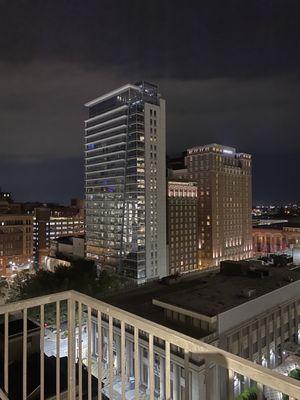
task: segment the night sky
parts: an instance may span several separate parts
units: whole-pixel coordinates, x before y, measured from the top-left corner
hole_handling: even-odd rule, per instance
[[[191,146],[215,142],[236,147],[238,151],[253,153],[253,189],[255,202],[270,202],[300,201],[300,0],[211,0],[207,1],[145,0],[116,1],[112,0],[0,0],[0,187],[12,191],[18,201],[33,200],[67,202],[72,197],[83,196],[83,122],[86,117],[85,102],[121,85],[143,79],[158,83],[161,92],[167,101],[167,132],[168,154],[174,156]]]

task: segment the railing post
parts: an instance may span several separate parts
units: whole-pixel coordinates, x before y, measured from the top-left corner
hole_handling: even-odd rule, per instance
[[[227,390],[227,399],[230,400],[234,400],[234,371],[230,369],[227,369],[228,373]]]
[[[295,335],[296,343],[298,343],[298,314],[297,299],[294,303],[294,317],[295,325],[294,327],[295,331]]]
[[[257,383],[257,399],[259,400],[263,400],[263,385],[261,383]]]
[[[210,371],[210,367],[209,362],[206,358],[205,360],[205,380],[206,396],[206,400],[211,400],[211,388]]]
[[[8,353],[9,345],[9,314],[5,312],[4,327],[4,389],[7,394],[9,391],[9,351]]]
[[[170,360],[170,342],[165,341],[165,392],[166,400],[170,400],[171,398],[171,386],[170,367],[171,369]]]
[[[148,354],[149,366],[149,380],[148,384],[149,392],[149,398],[150,400],[154,400],[154,354],[153,339],[153,335],[151,334],[149,334],[149,350]],[[162,369],[161,372],[162,374]]]
[[[27,309],[26,307],[23,311],[23,375],[23,400],[26,400],[27,398]]]
[[[259,364],[262,364],[262,349],[261,332],[261,321],[262,320],[258,319],[257,324],[257,334],[258,352],[258,360]]]
[[[56,303],[56,332],[57,330],[56,339],[56,400],[60,400],[60,303],[58,300]]]
[[[88,306],[88,319],[87,323],[88,343],[88,351],[87,355],[88,359],[88,400],[92,400],[92,364],[91,345],[91,337],[92,331],[91,318],[91,308],[92,307]]]
[[[136,327],[134,327],[134,368],[135,388],[135,400],[138,400],[139,398],[139,381],[140,377],[139,370],[139,329]]]
[[[79,367],[78,376],[78,400],[82,400],[82,304],[80,301],[78,304],[78,369]]]
[[[41,305],[40,308],[40,400],[44,400],[45,384],[45,375],[44,350],[44,346],[45,326],[45,318],[44,305]]]
[[[126,384],[125,380],[126,376],[126,357],[125,340],[126,342],[125,333],[125,322],[123,321],[121,321],[121,375],[122,383],[121,394],[122,400],[124,400],[126,399],[125,392],[125,388]]]
[[[268,316],[266,318],[266,322],[265,327],[266,325],[265,332],[266,339],[267,355],[266,353],[267,359],[267,367],[270,368],[270,320]],[[275,336],[275,333],[274,334]]]
[[[101,313],[98,309],[97,315],[98,341],[97,339],[98,349],[98,396],[98,400],[102,400],[102,330],[101,332],[102,326],[102,318]]]
[[[190,354],[185,348],[184,353],[184,370],[185,388],[184,393],[185,395],[184,399],[187,400],[189,400],[189,356]]]
[[[108,358],[109,378],[109,398],[113,400],[113,391],[114,391],[113,387],[114,381],[114,377],[113,348],[113,317],[109,315],[108,344]]]
[[[75,372],[75,301],[71,298],[66,301],[68,301],[68,400],[75,400],[76,377]]]

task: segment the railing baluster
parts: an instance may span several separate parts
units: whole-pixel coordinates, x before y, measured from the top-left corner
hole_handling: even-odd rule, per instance
[[[88,333],[88,400],[92,400],[92,384],[91,373],[92,367],[91,348],[91,307],[88,306],[88,319],[87,323],[88,327],[87,331]]]
[[[167,328],[145,320],[138,316],[133,315],[125,311],[80,294],[73,292],[51,295],[10,304],[6,304],[0,307],[0,312],[4,317],[4,373],[3,386],[0,390],[0,398],[9,399],[9,394],[5,393],[9,389],[10,377],[8,372],[10,352],[9,347],[9,319],[13,313],[23,312],[23,336],[22,340],[23,362],[23,368],[22,373],[23,379],[20,398],[26,400],[28,389],[27,385],[28,359],[29,352],[27,338],[31,336],[28,330],[28,310],[36,307],[40,307],[41,323],[40,331],[41,367],[41,388],[43,384],[43,351],[45,346],[43,342],[43,319],[45,319],[45,305],[56,302],[56,323],[57,327],[56,348],[57,356],[60,356],[60,301],[68,301],[68,400],[74,400],[76,388],[75,362],[76,358],[75,307],[77,301],[90,307],[98,310],[98,366],[99,388],[98,400],[101,400],[102,341],[101,328],[101,312],[109,316],[109,346],[108,353],[110,381],[110,386],[114,385],[112,374],[114,373],[113,356],[114,321],[121,321],[121,363],[122,385],[122,400],[125,396],[125,383],[129,373],[132,377],[132,362],[134,358],[135,399],[139,398],[140,379],[139,336],[140,331],[149,333],[149,357],[154,356],[149,365],[152,373],[155,366],[154,337],[165,341],[165,367],[161,363],[161,378],[165,377],[164,391],[166,400],[170,400],[171,394],[170,372],[171,368],[170,361],[172,344],[184,350],[184,360],[186,384],[185,393],[185,400],[188,399],[191,382],[189,382],[189,354],[200,354],[202,358],[208,357],[213,364],[217,364],[228,373],[228,394],[226,398],[230,400],[234,399],[234,371],[241,375],[246,376],[254,382],[262,382],[261,386],[270,387],[279,392],[285,392],[291,397],[300,398],[299,384],[287,376],[281,376],[275,372],[264,368],[232,354]],[[59,357],[57,357],[56,386],[57,399],[59,399]],[[133,331],[130,336],[130,348],[127,348],[126,336],[129,332],[128,326],[132,327]],[[126,363],[127,349],[130,354],[130,366]],[[132,335],[135,337],[132,350]],[[111,386],[108,391],[112,392]]]
[[[149,351],[148,355],[149,361],[149,394],[150,400],[154,400],[154,359],[153,340],[153,335],[151,334],[149,334]]]
[[[72,298],[68,300],[68,400],[75,400],[75,388],[76,384],[75,365],[75,302]]]
[[[109,398],[112,399],[113,399],[113,391],[114,375],[114,371],[113,366],[114,368],[113,357],[113,320],[112,316],[109,316]]]
[[[121,321],[121,370],[122,386],[121,390],[122,400],[125,400],[125,378],[126,360],[125,341],[126,337],[125,336],[125,322],[123,321]]]
[[[211,400],[212,396],[211,395],[211,387],[210,370],[210,364],[208,359],[206,357],[205,362],[205,380],[206,398],[207,400]]]
[[[259,400],[263,400],[264,396],[263,395],[263,385],[261,383],[257,382],[257,399]],[[289,400],[293,400],[293,398],[289,397]]]
[[[227,395],[228,400],[234,400],[234,371],[232,369],[228,369],[228,374]]]
[[[23,311],[23,400],[26,400],[27,396],[27,309],[26,307]]]
[[[97,315],[97,319],[98,337],[98,384],[98,400],[102,400],[102,344],[101,317],[101,313],[98,309]]]
[[[80,301],[78,304],[78,327],[79,331],[78,338],[78,369],[79,367],[78,376],[78,390],[79,400],[82,400],[82,304]]]
[[[185,385],[185,392],[184,390],[185,395],[184,400],[189,400],[189,353],[185,348],[184,353],[184,367]]]
[[[44,372],[44,346],[45,326],[44,305],[41,305],[40,308],[40,400],[44,400],[44,387],[45,389],[44,381],[45,377]]]
[[[139,400],[139,330],[138,328],[134,326],[134,368],[135,388],[135,399],[138,400]]]
[[[5,312],[4,325],[4,389],[7,394],[9,391],[9,314]]]
[[[171,383],[170,370],[170,343],[166,341],[165,344],[165,394],[166,400],[170,400],[171,398],[171,388],[170,381]]]
[[[60,398],[60,303],[58,300],[56,303],[56,332],[57,330],[56,339],[56,399],[59,400]]]
[[[9,400],[9,399],[5,393],[0,389],[0,399],[3,400]]]

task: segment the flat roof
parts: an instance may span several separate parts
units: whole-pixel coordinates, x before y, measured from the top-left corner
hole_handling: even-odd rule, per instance
[[[152,300],[154,299],[200,314],[212,317],[242,304],[287,285],[291,283],[291,279],[295,281],[300,279],[300,267],[292,270],[286,267],[273,267],[269,267],[271,275],[267,276],[262,279],[256,277],[244,276],[230,276],[222,275],[218,272],[194,273],[185,276],[178,282],[171,285],[166,285],[156,282],[124,292],[105,298],[104,301],[123,309],[170,327],[174,328],[174,324],[164,319],[163,309],[152,304]],[[184,326],[177,325],[176,329],[184,333],[188,333],[195,337],[203,337],[203,333],[198,329],[193,332],[186,332],[191,329]],[[246,289],[255,289],[255,294],[248,299],[242,296],[241,292]]]
[[[187,150],[188,155],[197,154],[202,152],[204,153],[208,152],[221,153],[230,156],[234,156],[238,158],[243,157],[251,159],[251,155],[247,153],[242,152],[238,153],[236,150],[236,148],[219,144],[213,143],[209,144],[199,146],[195,146]]]
[[[0,219],[12,219],[17,217],[18,218],[28,218],[32,219],[34,217],[30,214],[22,213],[12,213],[8,212],[6,213],[0,213]]]
[[[72,238],[74,237],[72,236],[62,236],[64,237],[60,237],[53,239],[53,242],[56,242],[61,244],[65,244],[72,245],[73,243]]]
[[[73,239],[75,238],[80,239],[84,239],[85,235],[83,234],[77,234],[79,235],[74,234],[73,235],[69,235],[63,236],[53,239],[51,239],[52,242],[56,242],[62,244],[68,244],[72,245],[73,243]]]
[[[85,104],[86,107],[89,107],[101,102],[101,101],[106,100],[125,91],[129,89],[139,90],[140,92],[140,88],[138,86],[130,84],[126,84],[126,85],[120,87],[103,95],[92,100],[86,103]]]

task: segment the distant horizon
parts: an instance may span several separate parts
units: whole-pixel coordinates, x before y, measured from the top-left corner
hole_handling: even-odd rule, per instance
[[[28,164],[22,160],[14,159],[14,163],[8,162],[6,167],[0,169],[0,186],[2,190],[12,192],[12,196],[18,201],[23,202],[27,201],[32,202],[36,201],[43,202],[55,202],[63,204],[67,204],[71,198],[84,198],[84,186],[83,182],[84,170],[83,157],[61,158],[57,158],[53,160],[45,157],[41,157],[34,160]],[[252,155],[253,177],[252,181],[253,197],[253,205],[262,204],[279,204],[300,203],[300,187],[293,183],[297,181],[298,175],[298,156],[289,157],[283,156],[279,159],[277,155],[272,155],[254,154],[236,146],[237,150],[243,152],[247,152]],[[282,166],[285,162],[290,174],[286,176]],[[168,153],[168,157],[175,158],[180,156],[180,152],[172,154]],[[46,175],[42,180],[40,173]],[[280,199],[277,192],[280,192],[282,197]],[[9,176],[6,170],[10,171]],[[280,160],[276,164],[275,160]]]

